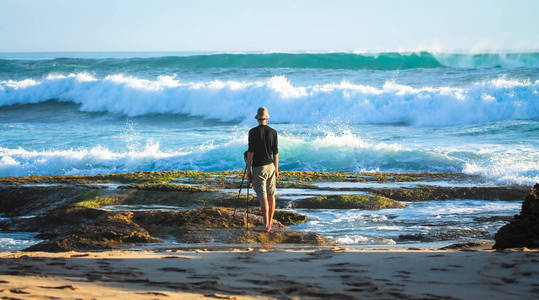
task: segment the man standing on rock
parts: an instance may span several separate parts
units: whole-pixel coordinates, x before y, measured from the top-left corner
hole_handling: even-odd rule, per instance
[[[259,107],[255,119],[257,119],[259,125],[249,130],[247,163],[248,179],[253,182],[253,187],[260,202],[261,208],[263,215],[266,232],[271,232],[272,222],[275,209],[276,180],[279,176],[278,165],[279,165],[277,132],[266,124],[269,118],[268,110],[264,107]]]

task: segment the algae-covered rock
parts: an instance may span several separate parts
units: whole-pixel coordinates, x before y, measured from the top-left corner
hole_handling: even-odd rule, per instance
[[[140,184],[149,183],[164,183],[179,182],[187,184],[202,184],[214,186],[233,188],[238,187],[244,171],[201,172],[197,171],[147,171],[141,172],[89,175],[60,175],[38,176],[8,177],[0,177],[0,185],[43,184],[70,184],[74,185],[87,184],[112,183]],[[480,176],[461,174],[463,173],[431,172],[405,173],[337,172],[290,171],[289,171],[281,171],[277,186],[298,186],[305,185],[308,189],[311,182],[335,182],[339,181],[366,182],[392,182],[446,180],[461,181],[479,180]]]
[[[458,238],[467,237],[484,238],[488,238],[488,232],[483,230],[477,229],[465,229],[451,229],[440,231],[435,231],[427,233],[407,234],[399,235],[399,240],[404,241],[416,241],[425,242],[442,241],[453,240]]]
[[[26,251],[44,251],[55,252],[79,250],[111,249],[130,244],[155,242],[156,240],[143,228],[132,221],[132,213],[128,212],[120,213],[103,213],[96,218],[94,222],[77,227],[67,234],[61,236],[38,244],[27,248]]]
[[[179,242],[186,243],[219,242],[226,243],[248,243],[253,242],[276,243],[303,243],[317,245],[326,245],[330,241],[317,234],[292,231],[287,230],[278,220],[273,220],[272,226],[276,231],[270,234],[252,231],[256,228],[263,228],[263,221],[262,216],[230,208],[202,208],[183,211],[153,211],[115,212],[79,207],[72,207],[66,209],[56,210],[48,215],[25,220],[20,225],[20,229],[37,231],[41,233],[38,237],[48,240],[27,249],[29,251],[59,251],[112,249],[134,244],[155,242],[157,237],[164,238],[175,237]],[[301,218],[292,214],[282,213],[292,220]],[[245,233],[246,222],[250,230]]]
[[[282,224],[287,226],[301,224],[307,222],[308,218],[304,215],[293,211],[283,210],[275,210],[273,218],[278,221]],[[249,214],[254,214],[259,216],[263,215],[260,208],[255,208],[253,209],[249,209]]]
[[[84,200],[74,203],[75,208],[76,207],[93,208],[98,208],[109,205],[120,204],[121,200],[117,198],[101,197],[97,196],[92,199]]]
[[[98,195],[97,190],[91,188],[76,186],[28,186],[30,187],[12,186],[0,187],[0,213],[4,213],[8,216],[21,216],[45,214],[55,209],[70,205],[76,202],[87,200]]]
[[[189,208],[211,206],[217,206],[213,203],[218,203],[223,199],[231,198],[230,194],[219,192],[184,190],[180,189],[160,190],[155,190],[131,188],[125,188],[109,191],[101,191],[93,197],[86,197],[84,201],[74,203],[74,205],[94,208],[98,208],[107,205],[167,205]],[[244,201],[238,201],[238,207],[244,207]]]
[[[485,241],[473,242],[474,241],[470,242],[458,243],[447,246],[440,248],[443,250],[464,250],[462,251],[471,250],[486,250],[490,248],[492,248],[493,242],[489,241]]]
[[[296,212],[280,210],[276,210],[274,214],[274,219],[287,226],[301,224],[307,222],[307,216],[300,214]]]
[[[311,184],[307,184],[299,182],[283,182],[279,181],[278,183],[277,181],[277,188],[287,188],[306,189],[318,189],[317,187]]]
[[[85,175],[57,175],[35,176],[11,177],[4,177],[0,178],[0,183],[17,185],[24,184],[84,184],[107,183],[112,183],[116,182],[123,183],[148,182],[168,182],[176,178],[178,171],[160,171],[158,172],[137,172],[113,174]]]
[[[247,196],[243,194],[239,196],[236,194],[226,195],[221,197],[217,197],[210,199],[204,199],[204,206],[226,207],[233,208],[242,208],[248,206],[256,206],[260,204],[252,194],[247,199]]]
[[[302,199],[291,203],[291,207],[296,208],[327,209],[364,209],[371,210],[389,208],[402,208],[406,205],[392,199],[376,195],[325,195],[323,196],[319,196]]]
[[[419,185],[418,187],[410,188],[399,188],[391,189],[387,188],[379,189],[371,189],[370,191],[376,194],[400,201],[406,201],[410,202],[436,200],[461,199],[494,200],[513,200],[522,199],[527,193],[527,188],[519,186],[501,187],[445,187],[437,186]]]
[[[244,221],[245,214],[239,210],[230,208],[215,207],[192,209],[184,211],[140,211],[134,212],[134,221],[147,229],[151,232],[159,233],[176,231],[180,227],[185,230],[200,229],[223,229],[242,228],[245,226]],[[263,224],[262,217],[252,214],[248,214],[249,227],[254,227]],[[283,227],[282,225],[276,224],[277,227]]]
[[[275,244],[306,244],[322,246],[329,245],[335,245],[334,243],[321,235],[316,233],[305,233],[297,231],[285,231],[277,230],[270,233],[255,231],[252,230],[248,231],[241,231],[229,236],[226,241],[229,243],[252,243]]]
[[[121,189],[135,189],[139,190],[160,191],[170,191],[191,192],[216,192],[216,190],[212,188],[205,186],[197,186],[178,184],[174,184],[152,183],[145,183],[141,184],[135,184],[125,185],[118,187]]]
[[[325,245],[330,242],[318,234],[290,231],[278,219],[287,219],[291,222],[298,222],[303,216],[290,212],[275,212],[280,217],[273,220],[272,226],[276,231],[270,234],[251,230],[263,226],[263,218],[251,210],[246,215],[244,210],[238,210],[230,208],[215,207],[211,208],[203,208],[184,211],[161,212],[157,211],[135,212],[133,220],[149,231],[153,236],[173,236],[179,241],[187,243],[215,242],[232,243],[249,243],[253,242],[276,243],[297,243],[319,245]],[[245,231],[246,225],[245,221],[248,222],[249,231]]]
[[[518,247],[539,248],[539,184],[535,184],[526,198],[522,204],[522,208],[520,214],[515,216],[510,222],[510,223],[500,228],[498,232],[495,235],[495,243],[494,248],[511,248]]]

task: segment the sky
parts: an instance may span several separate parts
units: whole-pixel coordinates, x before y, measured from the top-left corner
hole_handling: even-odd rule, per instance
[[[0,52],[118,51],[353,51],[366,52],[399,51],[480,52],[497,51],[539,50],[539,1],[535,0],[449,0],[420,0],[333,1],[273,0],[269,1],[239,0],[214,1],[200,0],[158,0],[150,1],[128,0],[103,0],[81,1],[59,0],[0,0]]]

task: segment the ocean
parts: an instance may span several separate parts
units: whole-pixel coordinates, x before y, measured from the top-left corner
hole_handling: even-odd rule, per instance
[[[259,105],[267,107],[270,115],[269,125],[279,132],[280,169],[284,170],[412,172],[437,171],[459,172],[482,176],[484,184],[499,185],[513,184],[530,186],[539,181],[539,53],[450,54],[424,52],[404,53],[152,53],[0,53],[0,177],[61,174],[91,174],[162,170],[194,170],[207,171],[238,170],[243,168],[243,152],[247,147],[247,130],[257,125],[254,116]],[[318,223],[308,223],[307,229],[333,232],[339,226],[329,220],[339,219],[356,230],[362,217],[318,213]],[[380,236],[405,228],[403,224],[384,224]],[[351,237],[345,229],[335,236],[336,240],[357,242],[358,236]],[[518,212],[519,206],[500,204],[507,216]],[[418,204],[408,215],[415,216],[426,208]],[[465,201],[459,204],[470,209],[479,204]]]

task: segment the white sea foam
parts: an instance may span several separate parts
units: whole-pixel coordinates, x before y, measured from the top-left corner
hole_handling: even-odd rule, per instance
[[[378,226],[374,229],[378,230],[393,231],[403,230],[402,229],[404,228],[401,226],[389,225],[385,225],[383,226]]]
[[[429,217],[431,216],[438,219],[442,219],[452,215],[474,215],[488,213],[504,213],[517,210],[521,207],[521,202],[509,201],[494,201],[472,200],[449,200],[445,201],[441,201],[434,203],[429,203],[424,206],[414,206],[414,213],[416,217]]]
[[[511,119],[539,118],[539,82],[511,80],[502,78],[473,84],[468,87],[428,87],[418,88],[387,81],[382,88],[355,84],[344,81],[340,83],[305,86],[296,86],[283,76],[276,76],[264,81],[241,82],[235,81],[184,82],[173,76],[160,76],[153,81],[120,74],[110,75],[100,79],[86,73],[66,75],[51,75],[41,80],[32,79],[0,81],[0,106],[29,103],[36,103],[52,99],[77,103],[82,111],[95,112],[101,111],[135,116],[155,113],[174,114],[183,114],[226,121],[252,120],[251,112],[260,106],[267,106],[272,113],[272,122],[297,123],[317,123],[321,121],[334,121],[354,123],[392,123],[405,122],[417,125],[433,125],[437,126],[474,123]]]
[[[15,251],[24,249],[37,243],[41,242],[41,240],[35,239],[33,237],[36,233],[19,232],[11,233],[0,233],[0,251]]]
[[[140,151],[114,152],[106,147],[101,146],[97,146],[90,148],[86,148],[62,150],[54,150],[46,151],[28,150],[21,148],[12,149],[0,147],[0,176],[23,176],[31,174],[39,175],[46,174],[92,174],[122,172],[147,169],[149,164],[159,168],[161,164],[167,165],[168,160],[174,161],[174,158],[185,156],[188,153],[182,152],[164,152],[159,150],[159,143],[154,144],[147,144],[145,148]]]
[[[352,235],[343,235],[335,239],[335,243],[344,245],[365,244],[376,244],[393,245],[397,243],[394,240],[385,238],[375,237],[369,237],[361,235],[354,235],[350,234]]]
[[[371,240],[370,239],[364,236],[360,235],[345,235],[341,237],[340,237],[335,240],[336,243],[341,244],[364,244],[369,242]]]
[[[463,147],[435,148],[393,143],[374,142],[345,129],[333,131],[315,130],[317,136],[305,135],[295,135],[284,132],[280,135],[280,148],[282,155],[281,168],[286,169],[328,171],[346,170],[351,171],[443,171],[462,172],[484,176],[491,183],[513,183],[531,185],[538,181],[539,155],[533,146],[495,146],[467,145]],[[244,165],[240,155],[245,149],[247,138],[242,129],[231,133],[223,140],[216,142],[212,140],[202,143],[194,144],[188,143],[178,148],[162,148],[158,142],[142,140],[131,144],[129,132],[126,146],[122,148],[99,145],[84,147],[56,149],[33,149],[0,147],[0,176],[13,176],[63,174],[88,174],[179,169],[209,171],[239,169]],[[364,216],[350,215],[350,221]]]
[[[513,183],[525,185],[534,185],[535,183],[539,183],[539,177],[538,173],[539,167],[539,153],[532,148],[528,149],[519,148],[515,147],[512,151],[507,151],[493,155],[487,161],[479,162],[475,161],[466,163],[463,169],[463,172],[468,174],[481,175],[500,183]]]

